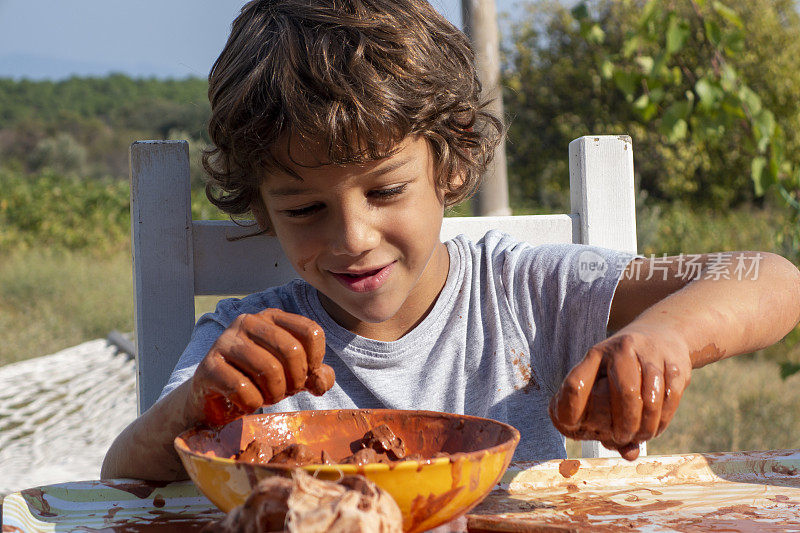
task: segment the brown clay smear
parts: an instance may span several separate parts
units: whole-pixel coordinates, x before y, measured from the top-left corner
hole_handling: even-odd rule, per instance
[[[562,460],[559,464],[559,473],[565,478],[573,477],[572,476],[577,473],[580,467],[580,460]]]
[[[661,490],[646,486],[634,485],[608,491],[584,488],[571,484],[558,489],[525,489],[522,485],[513,493],[497,488],[468,517],[469,531],[616,531],[632,529],[649,529],[693,532],[722,531],[732,532],[779,531],[800,531],[800,504],[782,492],[790,490],[795,494],[800,494],[800,485],[795,482],[790,486],[719,481],[715,482],[658,485]]]
[[[711,343],[698,350],[690,352],[690,357],[694,368],[698,368],[718,360],[724,357],[726,353],[726,350],[721,350],[713,343]]]
[[[521,352],[517,353],[512,349],[513,358],[512,359],[512,365],[521,378],[519,384],[514,387],[517,390],[521,390],[526,394],[530,393],[531,390],[538,390],[539,388],[538,380],[535,372],[530,363],[526,363],[523,359],[525,353]]]
[[[41,509],[39,512],[40,515],[44,517],[53,517],[57,515],[51,512],[51,508],[44,496],[44,492],[40,489],[36,488],[31,489],[27,489],[22,491],[23,495],[33,498],[40,505]]]
[[[141,499],[147,498],[157,489],[165,487],[170,482],[148,481],[139,481],[130,483],[109,481],[102,481],[103,484],[109,487],[129,493]]]
[[[317,454],[310,446],[300,443],[291,443],[282,447],[273,447],[256,439],[248,443],[245,448],[229,458],[255,464],[279,464],[289,466],[300,466],[318,464],[347,464],[364,465],[372,463],[391,463],[397,461],[422,459],[418,454],[408,455],[401,439],[384,423],[364,433],[362,438],[350,444],[353,453],[337,460],[333,460],[327,450],[323,449]]]

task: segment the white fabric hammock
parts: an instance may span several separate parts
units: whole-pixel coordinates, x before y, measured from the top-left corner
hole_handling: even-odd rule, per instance
[[[135,361],[104,339],[98,339],[53,354],[0,367],[0,495],[31,487],[68,481],[98,479],[103,458],[112,441],[136,416]]]

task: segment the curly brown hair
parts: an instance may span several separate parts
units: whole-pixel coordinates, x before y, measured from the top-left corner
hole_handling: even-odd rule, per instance
[[[474,64],[474,56],[466,36],[432,8],[426,0],[254,0],[245,5],[233,23],[230,38],[209,74],[209,95],[212,111],[208,129],[213,146],[203,153],[203,164],[210,177],[205,192],[212,203],[232,216],[247,214],[258,198],[260,182],[270,168],[288,169],[273,154],[273,147],[285,136],[316,142],[327,148],[327,162],[333,164],[364,162],[387,157],[402,139],[415,133],[427,139],[434,155],[437,183],[445,205],[454,205],[473,194],[501,136],[503,122],[484,110],[485,104],[479,101],[480,86]]]

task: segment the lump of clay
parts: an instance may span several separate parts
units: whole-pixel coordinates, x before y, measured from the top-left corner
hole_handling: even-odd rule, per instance
[[[345,464],[365,465],[369,463],[389,463],[409,459],[418,460],[422,458],[417,454],[408,455],[403,442],[386,424],[382,424],[369,431],[360,439],[351,444],[351,449],[355,452],[339,462]],[[273,448],[266,444],[259,443],[254,439],[247,445],[245,449],[237,453],[233,458],[251,463],[266,464],[280,464],[290,466],[301,466],[313,464],[333,464],[337,462],[323,449],[320,454],[315,453],[309,446],[298,443],[289,444],[282,448]]]
[[[361,445],[365,448],[371,448],[380,453],[385,453],[390,460],[401,460],[405,458],[406,452],[401,439],[395,435],[393,431],[385,424],[381,424],[368,432],[362,437]]]
[[[260,443],[256,440],[254,440],[249,443],[245,449],[235,455],[235,459],[254,464],[265,463],[269,462],[273,456],[273,448],[267,444]]]
[[[362,476],[345,476],[338,483],[318,480],[299,468],[292,472],[292,479],[275,477],[267,478],[259,483],[243,505],[232,510],[222,522],[212,524],[213,530],[225,533],[251,533],[271,531],[287,531],[291,533],[347,533],[355,531],[371,531],[383,533],[400,533],[402,529],[402,515],[395,501],[384,491]]]
[[[281,464],[291,466],[299,466],[311,464],[320,464],[320,456],[316,454],[306,445],[298,443],[294,443],[287,446],[273,455],[269,462],[272,464]]]

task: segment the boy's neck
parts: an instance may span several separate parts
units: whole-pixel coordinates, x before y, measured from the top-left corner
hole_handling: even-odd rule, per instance
[[[448,251],[445,245],[440,243],[434,251],[422,277],[401,308],[393,317],[385,321],[376,323],[362,321],[345,312],[324,294],[319,293],[320,302],[329,315],[340,325],[354,334],[371,339],[386,342],[396,341],[406,335],[425,319],[433,308],[447,280],[450,260]]]

